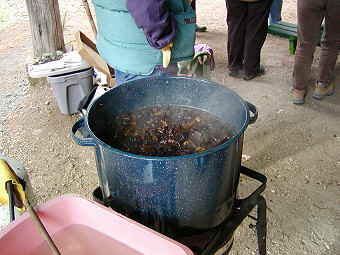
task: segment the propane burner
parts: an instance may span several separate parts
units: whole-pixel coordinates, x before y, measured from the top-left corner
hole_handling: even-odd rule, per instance
[[[122,205],[117,198],[110,198],[104,201],[100,187],[97,188],[93,193],[94,200],[117,211],[134,220],[163,234],[164,234],[185,245],[191,249],[196,255],[213,255],[211,254],[228,255],[232,247],[234,232],[241,224],[246,217],[250,217],[256,221],[256,226],[258,245],[259,255],[266,255],[266,232],[267,228],[266,215],[266,201],[261,194],[265,189],[267,178],[263,175],[255,171],[242,166],[240,167],[240,173],[250,178],[260,182],[262,184],[250,195],[244,199],[235,199],[232,213],[228,216],[226,220],[216,227],[206,230],[189,229],[181,230],[170,230],[172,227],[157,224],[157,221],[150,221],[140,216]],[[250,212],[257,206],[257,217],[250,216]]]

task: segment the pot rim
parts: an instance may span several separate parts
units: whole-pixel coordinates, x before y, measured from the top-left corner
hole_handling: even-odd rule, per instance
[[[210,149],[204,151],[186,155],[178,156],[163,157],[157,156],[148,156],[135,154],[117,149],[107,144],[100,139],[94,134],[89,125],[88,117],[91,112],[91,110],[100,98],[108,93],[111,93],[115,88],[112,89],[106,92],[91,103],[88,109],[88,113],[85,117],[85,125],[92,138],[95,140],[96,147],[99,145],[119,155],[131,158],[138,159],[157,161],[174,160],[189,159],[193,159],[203,157],[209,154],[217,152],[226,149],[230,145],[240,138],[244,133],[249,124],[249,113],[247,105],[245,101],[236,93],[232,90],[216,83],[211,81],[204,80],[198,79],[194,79],[206,84],[217,86],[227,90],[236,97],[243,106],[246,114],[245,120],[241,128],[229,139],[225,142],[217,146]],[[179,80],[188,79],[192,79],[194,78],[182,77],[166,77],[166,79],[181,79]],[[137,82],[134,80],[125,83],[119,86],[129,86],[130,82],[131,83]],[[145,79],[164,79],[164,77],[149,77]]]

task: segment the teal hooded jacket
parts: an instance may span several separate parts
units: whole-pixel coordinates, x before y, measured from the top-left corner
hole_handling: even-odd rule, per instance
[[[139,75],[146,75],[151,74],[156,66],[162,64],[162,53],[160,49],[168,43],[169,36],[165,38],[169,31],[174,34],[172,40],[174,45],[172,51],[171,63],[175,63],[185,60],[191,60],[194,52],[196,15],[187,0],[157,0],[162,3],[162,9],[156,9],[157,6],[150,4],[154,1],[148,0],[133,1],[138,4],[129,3],[129,0],[93,0],[95,10],[98,29],[97,41],[96,42],[99,53],[107,63],[115,69],[124,72]],[[155,12],[162,19],[169,19],[168,23],[165,25],[154,18]],[[142,26],[147,23],[159,22],[148,26]],[[156,31],[147,30],[151,27]],[[167,11],[162,13],[163,8]],[[156,34],[157,38],[151,37]]]

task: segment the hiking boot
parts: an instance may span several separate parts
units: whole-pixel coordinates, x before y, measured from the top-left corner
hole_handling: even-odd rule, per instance
[[[294,88],[291,90],[293,97],[293,104],[300,105],[304,104],[305,102],[306,91],[305,89],[301,90],[299,90]]]
[[[321,100],[327,96],[330,96],[334,94],[335,92],[334,85],[333,83],[329,84],[324,83],[320,82],[317,82],[315,88],[315,89],[312,96],[314,99]]]
[[[265,70],[264,67],[261,66],[255,73],[251,74],[245,74],[243,78],[246,82],[247,81],[251,80],[259,76],[261,76],[265,74]]]

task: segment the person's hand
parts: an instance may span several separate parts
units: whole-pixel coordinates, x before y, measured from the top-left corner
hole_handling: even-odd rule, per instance
[[[168,44],[168,45],[161,49],[163,56],[163,67],[166,68],[169,66],[171,58],[171,50],[173,46],[173,43],[172,42]]]

